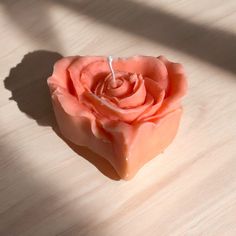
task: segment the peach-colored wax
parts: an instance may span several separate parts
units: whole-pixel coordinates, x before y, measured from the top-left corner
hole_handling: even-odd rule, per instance
[[[122,179],[131,179],[143,165],[158,154],[164,151],[176,135],[182,111],[181,100],[187,89],[187,84],[184,71],[181,64],[170,62],[163,57],[155,57],[137,56],[124,59],[118,58],[113,60],[112,65],[115,72],[115,78],[110,68],[106,57],[86,57],[77,56],[73,57],[67,57],[60,60],[55,64],[53,74],[48,80],[49,87],[51,92],[54,110],[59,127],[63,135],[72,142],[78,145],[86,146],[110,162]]]

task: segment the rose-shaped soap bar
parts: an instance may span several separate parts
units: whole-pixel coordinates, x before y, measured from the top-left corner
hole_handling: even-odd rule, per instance
[[[170,144],[177,132],[182,111],[181,104],[181,99],[186,92],[187,88],[187,84],[183,68],[180,64],[171,62],[162,56],[158,57],[140,56],[136,56],[128,58],[118,58],[113,60],[113,68],[115,72],[115,81],[113,77],[106,57],[91,57],[75,56],[61,59],[55,64],[52,76],[48,79],[48,83],[52,97],[53,105],[57,121],[62,134],[68,139],[75,144],[89,147],[92,150],[109,161],[122,179],[129,179],[148,161],[160,153]]]

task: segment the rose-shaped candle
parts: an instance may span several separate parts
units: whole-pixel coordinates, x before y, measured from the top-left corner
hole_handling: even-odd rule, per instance
[[[184,71],[182,65],[177,63],[172,63],[162,56],[158,57],[140,56],[136,56],[128,58],[119,58],[115,59],[109,64],[106,57],[97,57],[76,56],[72,57],[66,57],[60,60],[55,64],[52,76],[48,78],[48,83],[52,97],[53,105],[57,121],[62,134],[73,143],[79,145],[86,146],[110,162],[122,179],[130,179],[148,161],[163,151],[171,142],[175,136],[178,128],[182,111],[181,100],[187,89],[187,84]],[[115,72],[111,71],[111,65]]]

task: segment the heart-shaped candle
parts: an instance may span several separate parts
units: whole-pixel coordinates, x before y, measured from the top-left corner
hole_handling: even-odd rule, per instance
[[[60,60],[55,64],[52,76],[48,78],[48,83],[52,97],[53,105],[57,121],[62,134],[73,143],[79,145],[86,146],[110,162],[122,179],[131,179],[139,169],[148,161],[163,151],[171,142],[175,136],[178,128],[182,111],[181,100],[187,89],[187,84],[184,71],[182,65],[177,63],[172,63],[162,56],[158,57],[140,56],[136,56],[128,58],[120,58],[114,59],[102,57],[73,56],[75,57],[66,57]]]

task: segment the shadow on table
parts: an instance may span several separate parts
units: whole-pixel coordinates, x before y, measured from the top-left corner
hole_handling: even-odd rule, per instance
[[[52,48],[57,51],[62,49],[63,47],[57,33],[52,20],[51,11],[50,13],[51,3],[43,1],[20,0],[14,1],[16,0],[1,0],[0,3],[1,9],[6,17],[10,23],[14,23],[16,31],[20,31],[19,30],[23,33],[35,43],[46,46]]]
[[[113,167],[103,158],[84,147],[76,146],[62,136],[56,124],[52,108],[50,95],[46,80],[51,75],[53,66],[56,61],[62,57],[61,55],[55,52],[46,51],[42,51],[29,52],[16,67],[12,68],[8,77],[4,81],[5,88],[11,91],[12,95],[10,99],[16,101],[17,104],[20,110],[28,116],[36,121],[39,125],[52,127],[56,134],[61,138],[78,154],[94,165],[101,172],[106,176],[114,180],[119,180],[119,178]]]
[[[210,25],[204,25],[189,21],[189,20],[168,12],[157,7],[153,7],[149,6],[145,3],[137,2],[130,0],[109,1],[105,0],[96,1],[92,0],[80,0],[76,1],[70,0],[50,0],[80,14],[85,15],[103,24],[111,26],[154,42],[159,43],[168,47],[197,58],[203,61],[219,67],[232,73],[236,74],[236,68],[235,64],[236,58],[236,35],[233,33],[213,27]]]
[[[2,139],[0,141],[0,164],[1,168],[0,181],[0,236],[27,235],[57,235],[58,232],[61,235],[69,235],[77,229],[78,234],[82,231],[89,229],[89,225],[96,224],[96,214],[91,215],[91,209],[86,205],[78,204],[80,200],[79,195],[75,198],[67,197],[74,194],[74,188],[80,188],[80,183],[76,182],[68,188],[63,184],[63,188],[55,181],[55,177],[60,179],[60,174],[55,176],[53,172],[49,175],[45,172],[44,178],[38,171],[35,171],[35,169],[28,161],[24,160],[24,154],[21,149]],[[89,231],[86,236],[93,236]],[[45,177],[49,178],[48,182]],[[51,177],[54,181],[50,181]]]
[[[236,70],[235,62],[236,60],[236,37],[235,33],[224,30],[214,27],[210,23],[206,25],[191,21],[185,18],[156,7],[152,7],[148,4],[129,0],[110,1],[104,0],[95,1],[93,0],[55,0],[33,1],[21,1],[3,0],[0,4],[9,19],[15,24],[16,28],[20,30],[30,38],[35,41],[39,41],[45,45],[49,45],[59,50],[62,48],[59,38],[53,27],[49,9],[54,5],[60,5],[73,11],[80,15],[84,15],[95,20],[96,23],[101,23],[137,36],[146,40],[161,44],[178,51],[189,55],[205,62],[221,68],[235,74]],[[45,41],[44,35],[47,36]]]

